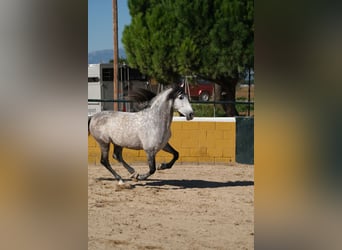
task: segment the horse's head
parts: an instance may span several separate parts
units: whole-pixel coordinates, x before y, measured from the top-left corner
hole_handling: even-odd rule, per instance
[[[185,116],[187,120],[192,120],[194,117],[193,109],[192,108],[188,98],[184,91],[184,87],[183,86],[179,86],[175,92],[174,99],[174,109],[175,109],[181,114]]]

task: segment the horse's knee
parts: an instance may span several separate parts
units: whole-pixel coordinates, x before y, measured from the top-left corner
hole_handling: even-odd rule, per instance
[[[152,151],[153,152],[149,151],[146,151],[147,155],[149,168],[150,168],[149,175],[153,175],[151,174],[155,173],[156,169],[156,165],[155,158],[156,152]]]
[[[149,173],[150,175],[154,174],[156,170],[155,158],[154,154],[153,156],[150,156],[148,160],[150,170]]]
[[[116,145],[114,145],[114,147],[113,158],[120,162],[122,162],[123,161],[122,156],[122,148]]]
[[[107,167],[109,165],[108,154],[101,154],[100,164],[101,163],[103,165]]]

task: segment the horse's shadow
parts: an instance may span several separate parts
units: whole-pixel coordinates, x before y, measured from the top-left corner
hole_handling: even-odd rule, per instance
[[[141,182],[137,182],[134,186],[156,187],[160,187],[170,189],[180,189],[203,188],[212,188],[233,187],[254,186],[254,181],[233,181],[221,182],[201,180],[190,180],[186,179],[178,180],[168,180],[148,179],[148,180]],[[113,178],[98,178],[97,180],[101,181],[105,180],[110,181],[115,181],[115,179]]]
[[[236,181],[218,182],[214,181],[198,180],[190,180],[184,179],[182,180],[152,180],[141,185],[146,186],[153,187],[164,187],[170,189],[182,189],[203,188],[220,188],[225,187],[250,186],[254,186],[254,181]],[[137,186],[141,184],[137,183]]]

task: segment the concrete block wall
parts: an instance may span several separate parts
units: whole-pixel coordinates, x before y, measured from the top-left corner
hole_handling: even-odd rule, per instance
[[[174,117],[171,127],[172,135],[169,142],[179,153],[179,158],[178,163],[228,163],[235,162],[235,134],[236,129],[235,118],[196,118],[191,121],[187,121],[182,117]],[[100,149],[92,136],[88,136],[88,164],[100,164]],[[142,150],[137,150],[123,149],[123,156],[126,162],[130,163],[143,162],[143,163],[147,162],[146,153]],[[158,163],[171,161],[172,155],[162,151],[157,154],[156,160]],[[111,157],[110,158],[111,163],[116,163],[118,162]],[[113,149],[111,144],[110,155],[112,155]]]

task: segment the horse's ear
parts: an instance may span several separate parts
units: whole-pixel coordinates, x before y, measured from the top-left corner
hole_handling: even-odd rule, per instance
[[[168,97],[170,99],[175,99],[179,94],[183,92],[183,87],[180,86],[183,84],[179,85],[178,84],[174,86]]]

